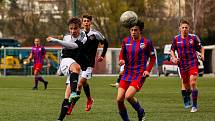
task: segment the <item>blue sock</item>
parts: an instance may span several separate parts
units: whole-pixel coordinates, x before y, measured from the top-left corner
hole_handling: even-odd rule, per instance
[[[127,110],[122,110],[124,111],[120,111],[119,113],[121,117],[123,120],[124,121],[130,121],[128,115]]]
[[[36,75],[35,77],[34,86],[36,89],[38,87],[38,83],[39,79]]]
[[[133,103],[131,102],[129,102],[132,106],[137,112],[144,112],[144,110],[140,105],[138,101]]]
[[[197,102],[198,94],[198,90],[192,90],[192,95],[193,107],[197,107]]]

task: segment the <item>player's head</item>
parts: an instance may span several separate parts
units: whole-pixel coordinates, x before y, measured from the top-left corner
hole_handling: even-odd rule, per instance
[[[90,29],[92,22],[92,16],[87,14],[85,15],[83,15],[82,18],[82,24],[85,30],[90,30]]]
[[[133,26],[129,28],[131,37],[134,39],[139,39],[141,36],[141,32],[143,31],[144,27],[144,22],[143,22],[139,20],[138,20],[137,24],[136,24]]]
[[[179,24],[179,30],[181,34],[186,36],[187,35],[188,35],[190,27],[190,26],[189,22],[185,20],[181,20]]]
[[[35,38],[34,41],[34,45],[36,46],[40,46],[40,38]]]
[[[81,24],[81,20],[80,19],[76,17],[71,17],[73,18],[69,19],[68,23],[69,31],[72,36],[76,38],[77,37],[80,35]]]

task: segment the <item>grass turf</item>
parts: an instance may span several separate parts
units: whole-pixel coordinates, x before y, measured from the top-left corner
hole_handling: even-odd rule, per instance
[[[43,84],[39,82],[39,90],[36,91],[32,90],[33,84],[33,77],[25,77],[19,76],[17,77],[0,77],[0,121],[56,121],[58,117],[62,101],[64,97],[65,85],[65,77],[47,76],[43,78],[49,81],[48,89],[44,90]],[[145,109],[146,113],[147,121],[214,121],[215,117],[215,93],[214,89],[215,83],[215,77],[204,77],[198,79],[199,99],[199,111],[195,113],[190,113],[188,109],[184,109],[181,96],[180,89],[180,79],[177,77],[161,77],[157,78],[153,77],[147,79],[141,91],[136,95],[138,98],[141,104]],[[117,77],[93,77],[93,79],[89,80],[92,95],[95,101],[94,105],[91,111],[87,113],[85,111],[86,98],[83,92],[79,101],[76,105],[73,111],[71,116],[67,116],[64,121],[121,121],[119,114],[118,116],[118,111],[115,99],[117,94],[117,89],[109,86],[110,83],[114,83]],[[131,121],[137,121],[137,115],[130,105],[126,102],[127,107]]]

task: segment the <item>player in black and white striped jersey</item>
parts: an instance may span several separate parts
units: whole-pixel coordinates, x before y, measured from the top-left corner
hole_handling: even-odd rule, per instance
[[[58,120],[61,121],[63,120],[72,101],[77,101],[80,97],[81,96],[77,94],[77,87],[78,79],[81,68],[81,60],[85,60],[86,61],[88,60],[86,56],[81,50],[86,42],[87,41],[87,37],[84,31],[82,30],[81,29],[81,21],[79,18],[73,17],[68,21],[68,25],[70,34],[65,36],[64,35],[63,41],[50,37],[47,38],[47,41],[50,42],[54,42],[59,44],[63,46],[62,53],[62,59],[60,63],[59,70],[63,75],[69,76],[70,84],[67,84],[66,90],[65,93],[65,99],[64,99],[62,104],[60,116],[59,116]],[[81,69],[85,70],[84,68]]]
[[[85,65],[87,67],[86,71],[83,71],[80,79],[78,85],[77,93],[80,94],[81,92],[82,86],[84,89],[84,91],[87,98],[87,102],[86,106],[85,111],[90,111],[94,101],[90,93],[90,88],[88,83],[86,81],[92,77],[92,73],[95,63],[95,59],[97,51],[99,44],[102,44],[103,46],[103,50],[101,55],[97,58],[97,62],[101,62],[104,58],[107,51],[108,46],[108,42],[106,38],[98,31],[94,29],[91,28],[92,20],[92,16],[90,15],[83,15],[82,20],[82,25],[86,34],[88,39],[84,46],[83,50],[87,56],[89,61],[89,63]],[[72,109],[74,106],[76,102],[75,100],[74,102],[72,102],[71,106],[68,111],[67,114],[71,114]]]

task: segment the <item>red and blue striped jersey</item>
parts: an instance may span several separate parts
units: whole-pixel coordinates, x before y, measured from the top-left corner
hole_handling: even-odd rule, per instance
[[[33,46],[31,51],[34,61],[34,65],[37,64],[43,64],[46,52],[45,48],[42,46]]]
[[[180,68],[181,69],[186,70],[190,68],[191,67],[197,67],[198,69],[198,60],[196,51],[201,51],[201,47],[202,47],[200,40],[197,35],[193,34],[187,34],[189,35],[185,38],[181,38],[181,37],[180,33],[179,35],[175,36],[172,42],[171,50],[175,52],[176,51],[178,55],[179,61],[178,65]]]
[[[150,72],[155,62],[156,56],[155,58],[155,53],[152,41],[143,37],[139,40],[134,40],[130,37],[128,37],[123,40],[122,45],[121,51],[120,53],[119,60],[124,60],[125,62],[124,73],[121,79],[122,80],[128,81],[139,80],[142,78],[143,73],[145,70],[149,72]],[[148,60],[150,57],[150,61],[148,64]]]

